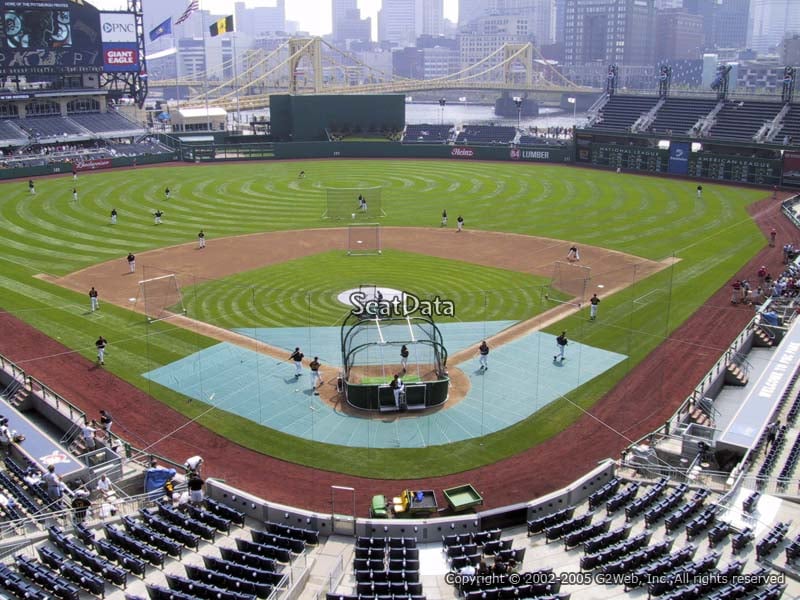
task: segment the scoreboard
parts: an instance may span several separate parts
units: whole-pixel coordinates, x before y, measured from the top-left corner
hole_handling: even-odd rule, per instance
[[[591,158],[592,164],[625,170],[637,170],[655,172],[666,172],[668,165],[668,152],[654,148],[616,144],[595,144],[592,149]]]
[[[689,160],[689,176],[693,177],[767,185],[775,185],[780,183],[782,170],[782,161],[760,158],[752,158],[736,156],[729,156],[700,153],[701,154],[692,154]]]

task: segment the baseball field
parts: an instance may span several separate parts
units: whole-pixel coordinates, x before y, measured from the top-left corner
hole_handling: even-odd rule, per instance
[[[76,183],[69,174],[37,180],[35,196],[24,181],[2,183],[0,222],[2,308],[91,360],[98,334],[110,340],[105,368],[191,419],[245,447],[289,461],[335,471],[380,478],[404,478],[446,474],[498,461],[550,438],[576,420],[639,363],[767,243],[747,212],[748,206],[765,195],[761,190],[707,184],[698,199],[693,182],[543,165],[371,160],[286,162],[166,167],[80,174]],[[457,312],[442,321],[484,323],[542,318],[546,333],[567,329],[575,342],[625,355],[625,360],[512,427],[480,437],[442,446],[385,450],[336,447],[270,430],[211,401],[194,401],[145,377],[146,373],[210,348],[223,339],[207,328],[187,326],[174,318],[148,324],[141,313],[138,280],[171,273],[179,278],[186,316],[220,330],[329,327],[339,325],[347,309],[335,299],[341,291],[367,283],[453,300]],[[346,256],[346,222],[324,220],[327,187],[367,188],[382,186],[384,249],[380,256]],[[602,297],[599,319],[590,322],[584,302],[594,292]],[[102,310],[90,313],[86,285],[97,285]],[[581,268],[565,264],[567,249],[574,244],[581,248]],[[558,279],[582,282],[577,301]],[[137,255],[137,274],[126,277],[128,252]],[[198,230],[205,230],[209,246],[197,249]],[[467,230],[455,234],[453,223],[460,213]],[[439,227],[442,208],[450,214],[450,228]],[[22,362],[21,367],[53,358],[39,355]],[[152,212],[163,210],[163,223],[155,226]],[[112,207],[118,211],[118,224],[108,223]],[[580,275],[564,275],[570,268],[583,269]]]

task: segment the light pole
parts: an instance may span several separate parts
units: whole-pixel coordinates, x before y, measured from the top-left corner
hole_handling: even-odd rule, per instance
[[[573,120],[576,124],[577,99],[574,97],[568,97],[567,99],[568,103],[572,104],[573,106]]]
[[[522,128],[521,127],[521,111],[523,103],[523,99],[520,97],[515,97],[514,96],[513,101],[517,109],[518,115],[518,129]]]
[[[446,98],[442,97],[443,98],[440,98],[438,102],[440,107],[440,125],[443,125],[443,118],[444,108],[447,102]]]

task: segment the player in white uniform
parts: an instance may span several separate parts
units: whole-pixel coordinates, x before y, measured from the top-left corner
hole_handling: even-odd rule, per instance
[[[199,248],[201,249],[206,247],[206,240],[204,231],[201,229],[198,234],[198,240]]]

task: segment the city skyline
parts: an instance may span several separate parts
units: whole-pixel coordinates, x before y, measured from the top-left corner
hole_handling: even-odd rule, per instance
[[[315,35],[325,35],[331,33],[332,29],[331,20],[331,0],[292,0],[286,3],[286,20],[299,22],[299,29]],[[201,8],[216,14],[233,13],[233,8],[231,0],[200,0]],[[358,6],[361,11],[362,18],[372,17],[373,24],[377,23],[377,17],[381,4],[381,0],[358,0]],[[125,0],[88,0],[92,4],[102,10],[127,10]],[[458,19],[458,0],[444,0],[444,17],[455,23]],[[275,0],[270,1],[262,0],[245,0],[246,7],[275,6]],[[172,16],[177,19],[177,14]]]

